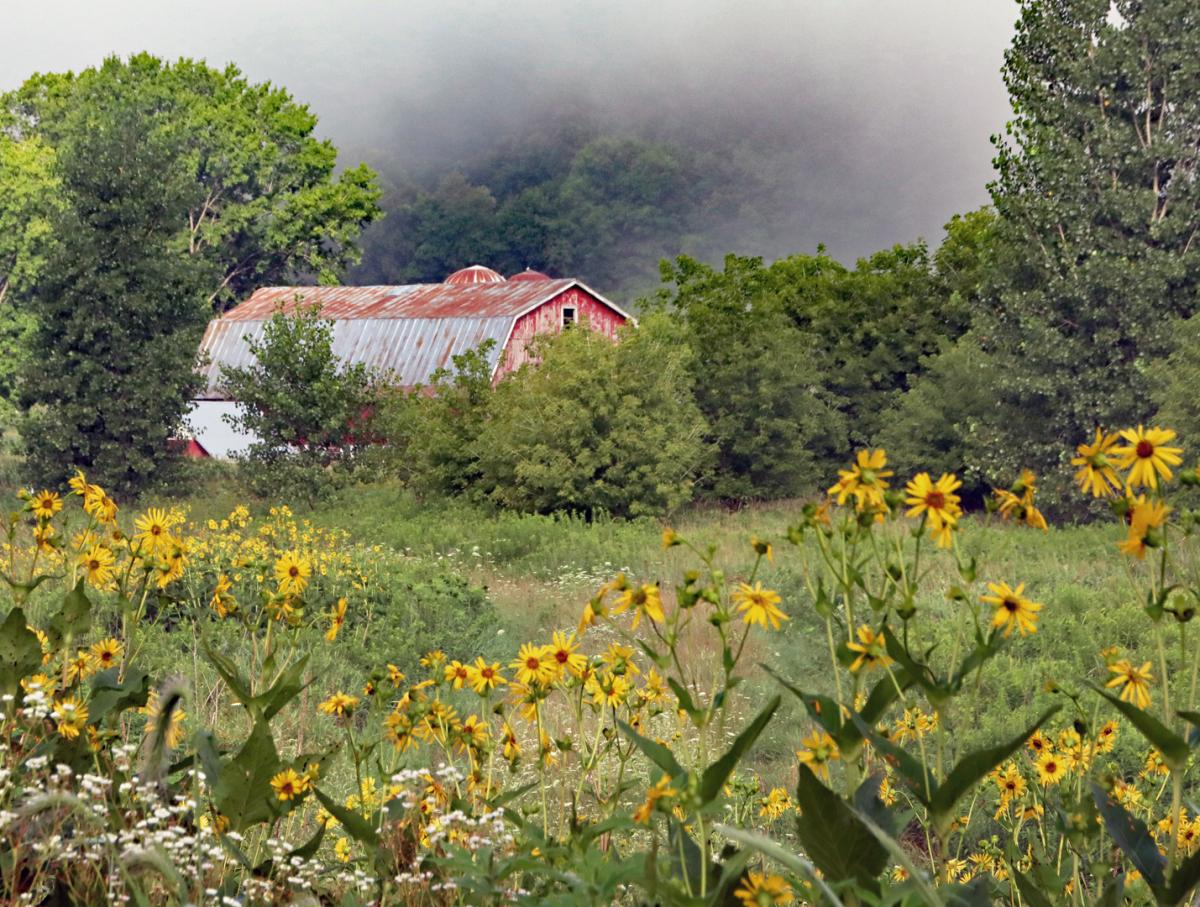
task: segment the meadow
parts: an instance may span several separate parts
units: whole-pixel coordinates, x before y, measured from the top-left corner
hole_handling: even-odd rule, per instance
[[[8,524],[4,572],[13,600],[4,631],[3,883],[8,901],[269,904],[669,903],[678,905],[1052,903],[1180,902],[1200,878],[1200,817],[1191,808],[1190,758],[1200,660],[1187,638],[1196,586],[1187,491],[1200,477],[1183,468],[1172,486],[1143,469],[1181,465],[1168,433],[1130,429],[1123,477],[1116,433],[1079,448],[1079,482],[1114,497],[1117,520],[1049,527],[1035,502],[1037,478],[1027,472],[978,514],[963,513],[953,476],[894,479],[883,451],[861,451],[824,495],[751,507],[689,507],[662,521],[520,515],[453,501],[423,501],[396,483],[347,486],[311,509],[246,499],[218,464],[200,466],[186,496],[123,507],[79,472],[66,492],[18,490]]]

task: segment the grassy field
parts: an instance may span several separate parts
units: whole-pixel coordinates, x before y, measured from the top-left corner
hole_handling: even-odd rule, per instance
[[[988,580],[1026,584],[1027,594],[1045,605],[1038,634],[1011,642],[968,693],[956,726],[959,744],[971,745],[1013,730],[1060,696],[1046,691],[1050,682],[1075,692],[1108,676],[1098,652],[1107,645],[1121,645],[1135,661],[1160,659],[1155,637],[1137,598],[1128,560],[1117,556],[1118,529],[1110,524],[1050,528],[1048,532],[1006,525],[987,515],[966,517],[960,543],[962,559],[976,558],[980,567],[973,587],[959,577],[953,557],[944,551],[931,556],[927,598],[917,606],[934,617],[931,663],[946,671],[970,645],[971,624],[966,605],[944,597],[953,586],[965,586],[975,598]],[[356,539],[400,552],[425,569],[462,577],[493,604],[497,654],[514,649],[521,639],[547,639],[553,629],[574,630],[586,601],[601,584],[621,571],[642,582],[661,581],[666,595],[697,559],[683,547],[664,551],[660,539],[666,521],[600,521],[487,512],[459,502],[419,502],[401,487],[385,484],[353,488],[309,511],[297,507],[297,514],[323,527],[343,529]],[[699,547],[715,546],[717,561],[734,581],[746,575],[753,565],[752,535],[772,541],[775,559],[760,569],[758,578],[781,594],[789,620],[783,633],[770,636],[771,647],[750,654],[806,689],[825,691],[830,673],[825,623],[814,611],[799,568],[800,558],[786,538],[787,527],[799,519],[802,501],[786,501],[740,508],[694,507],[675,515],[669,525]],[[223,514],[237,503],[236,493],[220,487],[181,502],[196,521]],[[758,672],[743,694],[756,701],[777,687],[763,672]],[[1173,645],[1166,655],[1169,668],[1178,656]],[[1088,709],[1095,708],[1096,696],[1083,699]],[[795,741],[779,739],[781,750]]]

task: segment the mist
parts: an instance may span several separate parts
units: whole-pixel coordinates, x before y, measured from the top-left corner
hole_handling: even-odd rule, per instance
[[[807,0],[584,2],[580,0],[438,3],[299,0],[211,0],[204,4],[124,0],[48,3],[0,0],[0,30],[7,36],[0,66],[0,91],[14,88],[33,72],[86,68],[111,55],[146,50],[162,57],[198,57],[217,67],[233,62],[252,80],[282,84],[320,116],[320,133],[338,145],[343,163],[366,161],[387,179],[438,174],[564,116],[584,117],[607,128],[680,142],[749,139],[762,150],[762,188],[776,197],[782,215],[764,223],[753,212],[725,224],[715,242],[731,251],[775,257],[824,245],[844,262],[885,246],[922,237],[936,243],[949,216],[986,203],[992,153],[989,135],[1001,131],[1010,111],[999,72],[1017,14],[1015,0]]]

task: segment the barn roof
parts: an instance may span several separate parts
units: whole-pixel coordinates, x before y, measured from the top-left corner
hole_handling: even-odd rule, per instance
[[[488,339],[496,341],[489,358],[494,371],[517,318],[576,286],[628,319],[626,312],[574,279],[459,284],[426,284],[395,286],[276,287],[257,289],[249,299],[209,324],[200,348],[207,361],[201,370],[205,380],[204,398],[221,398],[220,367],[244,367],[253,363],[248,340],[261,341],[265,326],[279,307],[290,313],[299,305],[320,304],[322,317],[333,322],[333,353],[349,364],[363,363],[391,375],[400,386],[424,384],[437,369],[450,366],[452,357],[477,348]]]

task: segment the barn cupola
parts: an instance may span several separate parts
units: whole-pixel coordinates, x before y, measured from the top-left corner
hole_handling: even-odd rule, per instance
[[[445,279],[444,283],[452,285],[469,285],[505,282],[505,277],[496,271],[481,265],[473,265],[454,272]]]
[[[545,281],[550,280],[549,276],[541,272],[526,268],[525,270],[517,274],[512,275],[509,279],[510,282],[522,282]]]

